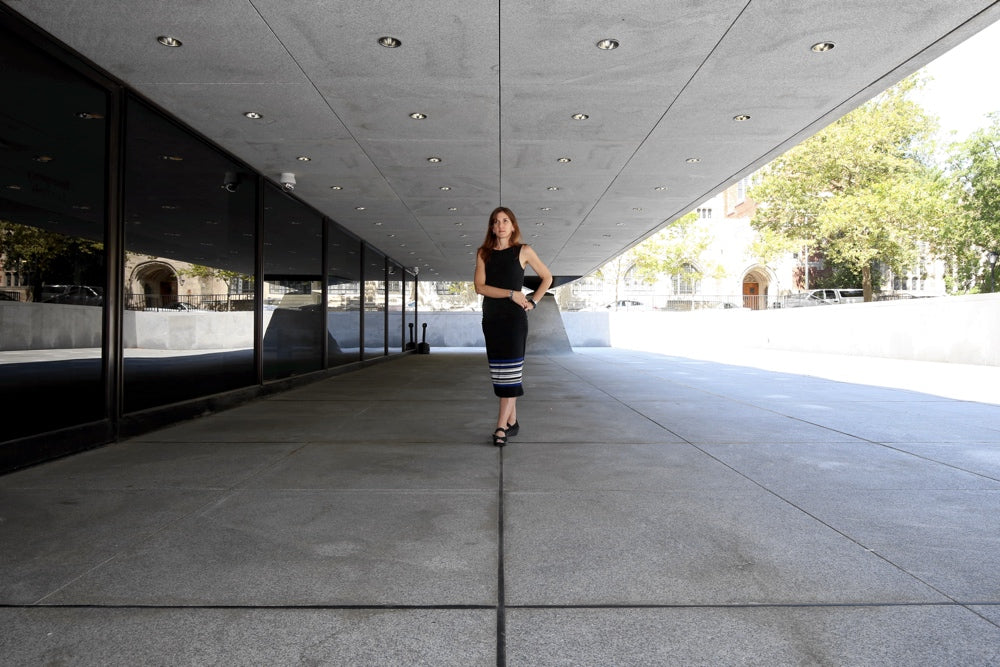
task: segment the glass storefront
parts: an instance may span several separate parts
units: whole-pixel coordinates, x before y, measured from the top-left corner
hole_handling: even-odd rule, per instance
[[[183,130],[137,99],[127,98],[124,186],[124,313],[123,324],[124,412],[131,412],[254,384],[254,239],[257,178],[245,168]]]
[[[106,205],[110,93],[72,69],[45,55],[15,35],[4,30],[0,32],[0,89],[6,102],[0,118],[0,263],[3,269],[0,291],[0,403],[3,407],[3,440],[21,438],[41,429],[54,430],[108,418],[109,408],[105,392],[105,318],[107,278]]]
[[[366,245],[364,249],[364,345],[366,358],[385,354],[387,333],[385,316],[387,312],[387,304],[386,279],[387,267],[385,255]]]
[[[211,399],[239,389],[244,401],[264,384],[403,351],[405,320],[413,310],[410,276],[403,267],[127,89],[64,52],[27,27],[0,13],[0,86],[8,103],[0,117],[0,396],[5,415],[0,437],[0,472],[114,441],[125,424],[134,431],[202,411]]]
[[[268,380],[319,370],[323,363],[322,348],[325,325],[322,304],[323,218],[272,184],[268,183],[264,191],[263,276],[264,316],[263,329],[264,378]]]
[[[328,362],[331,367],[360,360],[361,286],[361,241],[332,225],[327,239],[328,261],[327,280],[328,298],[327,319],[328,341]]]

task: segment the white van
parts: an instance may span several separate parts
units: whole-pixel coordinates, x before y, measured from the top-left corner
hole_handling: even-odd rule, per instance
[[[828,288],[810,290],[784,297],[781,302],[781,307],[785,308],[860,302],[864,301],[863,288]]]

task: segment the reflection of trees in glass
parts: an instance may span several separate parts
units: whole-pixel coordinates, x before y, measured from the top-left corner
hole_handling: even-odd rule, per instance
[[[40,300],[43,284],[97,285],[103,286],[105,282],[103,255],[105,245],[90,240],[72,237],[23,224],[0,220],[0,263],[9,270],[16,270],[23,276],[26,283],[31,286],[32,300]]]

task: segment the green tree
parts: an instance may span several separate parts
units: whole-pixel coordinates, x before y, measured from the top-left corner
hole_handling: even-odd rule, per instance
[[[697,225],[699,218],[694,211],[683,216],[663,229],[603,265],[596,273],[597,277],[605,281],[612,281],[615,287],[615,301],[620,301],[620,289],[627,278],[651,284],[666,275],[681,273],[697,259],[711,243],[712,238],[708,230]],[[688,272],[692,279],[701,279],[701,274]]]
[[[1000,112],[989,113],[990,125],[975,131],[964,141],[952,145],[951,150],[950,168],[960,192],[962,215],[955,215],[942,228],[941,241],[947,248],[962,282],[968,284],[978,281],[996,290],[996,260],[987,263],[985,276],[982,269],[984,256],[1000,254]]]
[[[40,300],[42,292],[42,285],[62,283],[71,284],[103,284],[104,280],[102,260],[104,245],[86,239],[71,237],[28,225],[0,220],[0,262],[7,270],[16,270],[25,275],[32,288],[33,300]]]
[[[749,195],[759,204],[751,225],[782,240],[805,244],[832,262],[861,275],[866,301],[873,299],[873,267],[880,264],[898,271],[916,261],[919,241],[934,233],[952,213],[954,201],[948,197],[948,181],[934,165],[932,137],[938,123],[907,95],[923,81],[911,76],[840,119],[773,161]]]

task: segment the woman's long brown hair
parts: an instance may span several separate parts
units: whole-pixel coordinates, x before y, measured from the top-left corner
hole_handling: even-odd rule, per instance
[[[488,228],[484,242],[478,251],[484,262],[488,262],[492,253],[498,241],[493,228],[496,218],[501,213],[505,213],[509,218],[513,226],[513,230],[510,239],[510,246],[513,247],[522,245],[522,239],[518,223],[515,214],[508,208],[501,206],[493,210],[489,218]]]

